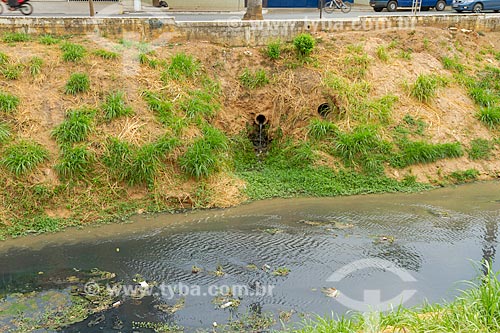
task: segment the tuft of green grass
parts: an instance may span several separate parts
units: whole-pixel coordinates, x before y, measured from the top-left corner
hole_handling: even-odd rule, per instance
[[[308,126],[308,133],[313,139],[317,140],[321,140],[325,138],[332,137],[336,135],[338,131],[338,127],[333,123],[329,121],[321,119],[313,118],[310,122]]]
[[[0,144],[2,144],[6,142],[9,138],[11,134],[9,126],[5,123],[4,122],[0,122]]]
[[[172,113],[173,106],[171,102],[163,100],[163,95],[162,97],[159,93],[155,93],[147,90],[142,93],[143,100],[145,100],[150,110],[154,112],[161,123],[165,125],[169,124],[173,116],[173,111]]]
[[[105,103],[102,104],[101,108],[104,114],[104,118],[108,121],[124,116],[127,116],[133,113],[132,108],[127,106],[124,97],[124,93],[119,91],[115,91],[108,94]]]
[[[20,32],[5,32],[3,36],[3,41],[7,43],[27,42],[31,40],[31,36],[29,34]]]
[[[11,172],[17,176],[23,175],[32,170],[45,160],[47,160],[49,155],[48,150],[39,144],[29,141],[22,141],[11,145],[6,148],[1,161],[1,164]]]
[[[412,51],[410,50],[401,50],[400,55],[399,54],[400,58],[401,58],[405,60],[410,61],[412,58]]]
[[[315,47],[316,43],[315,39],[310,35],[308,34],[300,34],[293,39],[293,44],[299,57],[303,58],[309,56],[313,51]]]
[[[23,71],[24,67],[22,64],[7,64],[6,66],[5,64],[1,70],[2,75],[7,79],[10,80],[18,80],[21,75]]]
[[[213,100],[213,96],[211,93],[204,90],[198,90],[200,89],[190,91],[188,96],[182,100],[180,102],[179,106],[181,110],[185,112],[187,116],[191,118],[195,118],[199,117],[208,118],[214,116],[216,112],[220,107],[217,101]]]
[[[476,180],[480,174],[478,170],[474,169],[467,169],[469,170],[461,171],[456,171],[449,174],[448,178],[452,179],[455,183],[464,183]]]
[[[95,160],[94,154],[85,146],[78,146],[72,147],[68,145],[64,145],[61,150],[61,153],[58,164],[54,167],[60,178],[64,180],[67,179],[81,179],[88,175],[91,171]]]
[[[224,162],[224,157],[223,153],[229,148],[229,142],[224,133],[213,127],[206,125],[203,129],[204,136],[195,140],[188,148],[184,154],[179,159],[179,164],[182,170],[189,175],[198,179],[200,178],[207,177],[219,170]]]
[[[494,148],[494,142],[484,139],[475,139],[471,141],[471,146],[469,150],[468,151],[469,157],[474,160],[482,159],[486,159],[490,156],[491,152]]]
[[[81,45],[65,42],[62,46],[61,44],[61,49],[63,52],[63,60],[67,62],[78,62],[83,59],[86,53],[86,49]]]
[[[249,89],[254,89],[262,87],[269,83],[269,79],[265,70],[264,69],[260,69],[254,72],[252,72],[247,68],[246,68],[239,78],[241,84],[245,87]]]
[[[266,50],[265,48],[265,53],[269,59],[273,60],[277,60],[280,58],[282,50],[281,49],[282,47],[280,39],[275,41],[268,44]]]
[[[442,60],[443,66],[445,69],[454,71],[458,73],[462,73],[466,70],[465,69],[464,65],[460,63],[458,58],[456,57],[452,58],[448,57],[444,56],[446,57],[442,57]]]
[[[56,44],[60,42],[60,38],[54,36],[49,34],[44,34],[39,37],[38,40],[39,43],[45,45],[52,45]]]
[[[388,55],[387,49],[385,46],[381,45],[377,48],[377,56],[380,60],[384,62],[388,62],[389,58],[389,53]]]
[[[66,84],[65,89],[65,93],[68,94],[74,95],[88,91],[90,87],[90,80],[87,74],[83,73],[73,73]]]
[[[39,57],[35,56],[30,59],[29,65],[29,69],[30,73],[32,76],[36,76],[40,74],[41,72],[42,67],[43,63],[43,59]]]
[[[477,115],[477,118],[486,125],[491,128],[494,128],[500,125],[500,106],[495,107],[490,107],[481,108]]]
[[[361,79],[365,77],[369,67],[370,63],[370,59],[367,54],[360,54],[362,55],[355,54],[351,54],[344,58],[344,63],[346,70],[345,69],[346,74],[349,78],[356,79]]]
[[[9,56],[6,54],[2,52],[0,52],[0,66],[2,66],[8,63],[9,59]]]
[[[190,55],[183,53],[178,53],[172,57],[170,63],[167,68],[162,74],[162,80],[166,83],[171,79],[176,80],[191,79],[195,77],[198,73],[201,67],[200,62]]]
[[[461,144],[457,142],[453,143],[433,144],[422,141],[414,141],[404,140],[399,144],[400,148],[400,152],[392,157],[390,162],[393,167],[403,168],[410,165],[421,163],[429,163],[446,158],[455,158],[463,155],[463,150]]]
[[[366,172],[375,172],[380,173],[383,169],[382,163],[385,159],[385,155],[391,151],[391,144],[381,139],[376,127],[372,126],[360,126],[349,132],[338,132],[334,153],[339,156],[349,165],[361,165]]]
[[[137,147],[129,143],[114,138],[110,138],[106,146],[106,151],[103,157],[103,162],[107,167],[113,177],[120,181],[125,181],[131,185],[141,184],[145,183],[149,186],[153,186],[156,174],[161,166],[161,160],[180,143],[174,138],[163,137],[155,142],[146,144],[140,147]]]
[[[73,143],[85,141],[92,130],[92,127],[95,114],[95,110],[84,108],[72,110],[67,113],[65,120],[52,131],[52,136],[60,143]]]
[[[10,113],[16,110],[20,102],[19,98],[16,96],[9,94],[1,92],[0,93],[0,111],[6,113]]]
[[[442,81],[444,80],[434,75],[420,74],[417,78],[415,82],[411,87],[411,95],[418,99],[419,101],[423,102],[427,102],[436,96],[436,92]]]
[[[109,60],[113,60],[118,59],[119,56],[118,53],[102,49],[101,49],[94,51],[93,54],[103,59]]]

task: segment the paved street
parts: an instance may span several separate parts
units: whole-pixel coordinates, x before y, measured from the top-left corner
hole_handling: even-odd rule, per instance
[[[187,12],[179,12],[163,9],[145,6],[142,13],[123,13],[123,8],[119,3],[113,2],[95,2],[95,7],[98,17],[147,17],[151,16],[170,17],[174,17],[176,21],[199,21],[232,20],[239,19],[243,16],[244,12]],[[88,16],[89,11],[87,2],[46,2],[32,1],[34,8],[33,16],[43,17],[44,16]],[[319,19],[319,9],[265,9],[264,16],[265,19]],[[331,14],[323,13],[323,17],[327,19],[332,18],[350,18],[362,16],[406,15],[412,15],[411,10],[401,10],[395,13],[384,12],[376,13],[368,6],[358,5],[354,5],[350,13],[344,14],[338,10]],[[426,12],[421,12],[420,15],[436,15],[457,14],[448,7],[444,12],[437,12],[433,10]],[[8,16],[23,16],[18,12],[10,12],[4,9],[3,17]],[[470,14],[461,14],[464,15],[472,15]],[[494,14],[485,14],[488,15],[496,15]]]

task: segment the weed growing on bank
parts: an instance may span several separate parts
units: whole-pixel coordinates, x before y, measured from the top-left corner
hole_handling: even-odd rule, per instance
[[[67,113],[64,121],[52,130],[52,136],[60,143],[73,143],[85,141],[92,130],[95,114],[95,110],[84,108],[72,110]]]
[[[6,44],[7,43],[29,42],[31,40],[31,36],[29,34],[20,32],[5,32],[3,36],[3,40]]]
[[[179,143],[177,139],[173,138],[161,137],[157,141],[139,146],[134,145],[116,138],[109,138],[105,148],[105,152],[102,158],[103,163],[107,168],[112,177],[119,181],[124,181],[130,185],[145,184],[149,186],[153,186],[155,177],[161,166],[161,162],[166,160],[169,154]]]
[[[6,93],[0,92],[0,112],[9,113],[10,113],[14,112],[17,108],[20,102],[19,98],[16,96]]]
[[[99,49],[94,51],[93,54],[103,59],[108,60],[115,60],[119,58],[119,54],[115,52],[109,51],[103,49]]]
[[[260,88],[264,86],[269,83],[269,79],[265,70],[264,69],[260,69],[254,72],[250,71],[247,67],[240,76],[239,79],[241,83],[245,88],[252,89]]]
[[[316,140],[322,140],[326,138],[335,136],[338,132],[338,126],[333,123],[327,120],[319,119],[314,117],[310,122],[308,128],[308,133],[310,137]]]
[[[471,144],[470,148],[468,151],[469,159],[470,157],[473,161],[474,160],[486,159],[491,156],[491,153],[494,148],[494,142],[484,139],[475,139],[473,140],[472,140],[470,144]]]
[[[40,75],[42,70],[43,63],[43,59],[35,56],[30,59],[29,66],[29,71],[32,77],[33,76],[34,77]]]
[[[36,168],[41,163],[48,159],[48,151],[38,143],[27,141],[21,141],[7,147],[2,155],[1,164],[5,167],[12,173],[17,176],[20,176],[29,172]]]
[[[486,125],[491,128],[496,128],[499,124],[500,126],[500,106],[495,106],[497,107],[489,107],[481,108],[477,115],[477,118]]]
[[[86,50],[84,46],[67,42],[60,46],[63,53],[62,57],[65,62],[79,62],[83,59],[86,54]]]
[[[310,35],[308,34],[300,34],[293,39],[293,44],[299,58],[305,58],[309,56],[313,51],[315,47],[316,43],[315,39]]]
[[[51,45],[58,44],[61,40],[61,39],[52,35],[48,34],[44,34],[44,35],[39,36],[38,41],[40,44],[45,45]]]
[[[72,147],[64,144],[61,149],[61,154],[58,162],[54,167],[59,176],[62,180],[75,179],[81,179],[90,174],[93,165],[95,161],[95,156],[85,145]]]
[[[179,164],[184,172],[197,179],[209,176],[222,168],[226,159],[225,154],[229,147],[229,141],[225,134],[219,130],[206,124],[203,128],[203,137],[197,139],[188,147],[186,151],[179,159]]]
[[[178,53],[171,58],[170,63],[167,68],[162,74],[162,80],[166,85],[170,79],[177,80],[191,79],[195,77],[198,73],[201,67],[200,62],[190,55],[183,53]]]
[[[265,49],[265,53],[269,59],[274,60],[278,60],[281,56],[282,49],[282,45],[280,40],[278,40],[268,44],[267,48]]]
[[[9,125],[3,122],[0,122],[0,144],[3,144],[7,142],[10,137],[11,133]]]
[[[87,74],[83,73],[73,73],[70,77],[65,87],[65,92],[66,94],[75,95],[81,93],[87,92],[89,90],[90,86],[90,80]]]
[[[124,116],[130,116],[133,112],[132,108],[126,105],[125,97],[123,92],[119,91],[115,91],[108,94],[105,101],[101,106],[101,109],[104,115],[104,119],[109,122],[114,119]]]
[[[422,141],[416,141],[402,140],[399,144],[400,151],[390,159],[390,164],[395,167],[401,168],[418,163],[427,163],[434,162],[440,159],[449,158],[455,158],[463,156],[463,149],[461,144],[457,142],[453,143],[432,144]]]

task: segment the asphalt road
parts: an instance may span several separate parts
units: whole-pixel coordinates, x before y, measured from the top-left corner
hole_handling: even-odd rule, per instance
[[[120,4],[115,2],[95,2],[95,8],[97,12],[97,16],[106,17],[147,17],[151,16],[166,17],[174,17],[176,21],[203,21],[226,20],[240,20],[245,12],[178,12],[150,7],[143,7],[144,11],[139,13],[124,13]],[[34,8],[34,12],[31,16],[42,17],[63,17],[88,16],[89,11],[87,2],[47,2],[31,1]],[[270,20],[303,19],[319,19],[320,14],[318,9],[265,9],[264,18]],[[378,13],[374,12],[370,6],[354,5],[350,13],[343,13],[338,10],[331,14],[323,13],[323,18],[328,19],[332,19],[353,18],[361,16],[413,15],[411,10],[400,10],[394,13],[390,13],[385,11]],[[449,7],[445,11],[439,12],[432,10],[419,13],[419,15],[437,15],[458,14]],[[8,11],[4,8],[2,16],[23,16],[18,11],[12,12]],[[485,15],[495,15],[492,12]],[[464,13],[460,15],[472,15]]]

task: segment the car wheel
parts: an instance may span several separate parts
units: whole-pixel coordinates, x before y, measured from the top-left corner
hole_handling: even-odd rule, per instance
[[[435,10],[438,11],[443,11],[446,7],[446,2],[441,0],[440,0],[436,3]]]
[[[373,8],[375,12],[381,12],[383,9],[383,7],[375,7]]]
[[[475,13],[481,13],[483,9],[483,5],[481,3],[477,3],[473,6],[473,10],[471,10]]]
[[[397,2],[393,0],[391,1],[389,1],[387,5],[387,10],[390,12],[395,12],[397,9]]]

